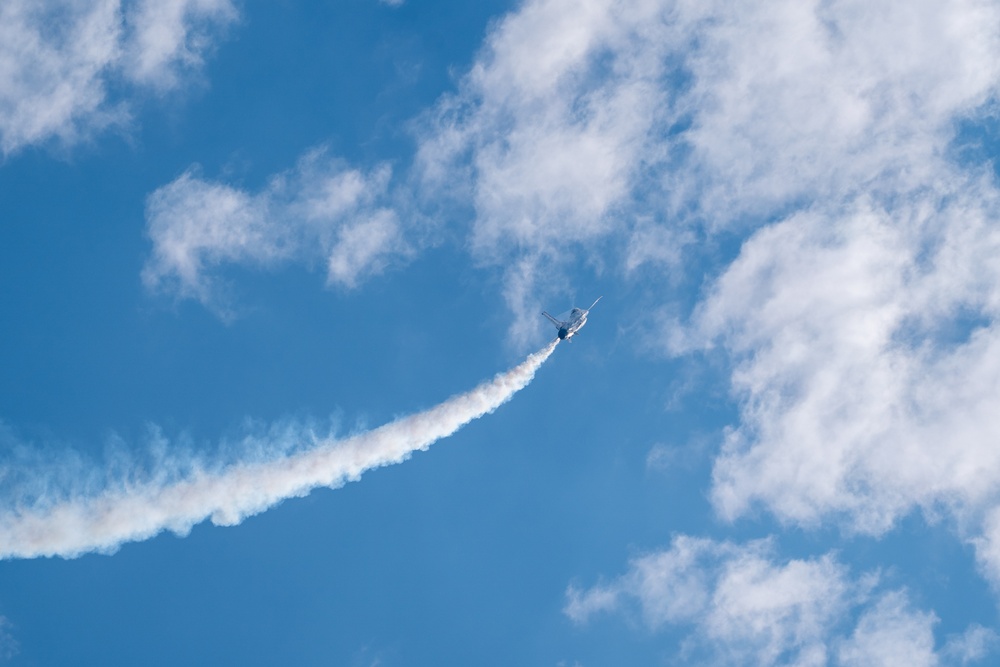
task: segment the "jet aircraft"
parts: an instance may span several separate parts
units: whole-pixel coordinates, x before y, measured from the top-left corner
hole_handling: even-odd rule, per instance
[[[547,319],[551,321],[558,331],[558,338],[561,340],[568,340],[571,342],[572,337],[586,324],[588,313],[602,297],[600,297],[587,309],[582,309],[574,307],[569,314],[569,319],[565,321],[558,320],[545,311],[541,312]]]

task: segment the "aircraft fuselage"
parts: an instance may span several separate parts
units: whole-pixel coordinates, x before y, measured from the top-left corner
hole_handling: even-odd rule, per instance
[[[543,311],[543,315],[553,323],[557,328],[559,340],[570,340],[586,323],[588,314],[590,309],[573,308],[570,313],[569,319],[565,321],[561,321],[555,318],[548,313]],[[590,306],[596,305],[597,301]]]

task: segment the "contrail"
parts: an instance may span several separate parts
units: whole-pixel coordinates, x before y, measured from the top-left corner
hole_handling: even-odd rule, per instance
[[[208,518],[216,525],[236,525],[249,516],[259,513],[288,498],[304,496],[317,487],[335,488],[357,479],[366,470],[402,462],[416,450],[425,450],[436,441],[450,435],[469,422],[493,411],[530,383],[539,367],[555,350],[557,339],[512,369],[466,393],[449,398],[438,406],[343,440],[321,439],[312,448],[266,462],[238,462],[214,471],[195,464],[181,480],[126,483],[95,493],[58,499],[36,499],[31,505],[0,509],[0,558],[29,558],[43,556],[75,557],[89,551],[112,553],[125,542],[144,540],[166,530],[185,535],[194,525]]]

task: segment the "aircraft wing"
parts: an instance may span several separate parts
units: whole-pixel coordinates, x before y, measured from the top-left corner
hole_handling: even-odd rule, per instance
[[[558,329],[562,327],[564,323],[558,320],[543,310],[542,315],[544,316]]]

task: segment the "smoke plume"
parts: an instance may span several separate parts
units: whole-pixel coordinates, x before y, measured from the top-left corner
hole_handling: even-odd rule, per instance
[[[530,383],[539,367],[555,350],[557,339],[512,369],[466,393],[453,396],[437,406],[340,441],[330,437],[317,440],[311,447],[267,461],[239,462],[212,469],[196,462],[188,464],[186,473],[176,480],[168,476],[139,482],[127,481],[108,485],[96,492],[47,492],[29,500],[15,499],[0,510],[0,558],[29,558],[41,556],[73,557],[90,551],[113,552],[125,542],[147,539],[167,529],[183,536],[196,524],[208,518],[216,525],[233,525],[288,498],[304,496],[317,487],[336,488],[359,478],[364,471],[405,461],[414,451],[425,450],[436,441],[450,435],[469,422],[493,411]]]

